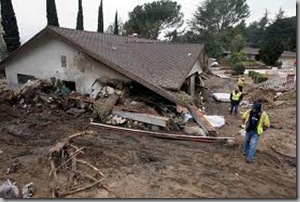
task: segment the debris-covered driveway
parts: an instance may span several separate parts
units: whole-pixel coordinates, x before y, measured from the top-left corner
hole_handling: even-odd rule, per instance
[[[84,153],[85,160],[94,164],[105,174],[105,179],[102,183],[106,185],[107,191],[100,187],[75,194],[69,197],[140,197],[181,197],[209,197],[213,198],[224,197],[253,198],[296,197],[296,172],[294,167],[289,166],[287,162],[281,160],[266,152],[259,151],[257,161],[250,165],[245,163],[239,146],[227,147],[212,144],[166,140],[149,137],[133,136],[127,134],[113,132],[90,126],[88,118],[83,116],[76,119],[64,112],[48,109],[29,113],[20,106],[15,107],[3,102],[0,106],[0,148],[3,152],[0,156],[0,180],[12,179],[23,185],[33,181],[37,189],[34,197],[51,197],[51,193],[49,175],[50,167],[47,154],[48,148],[58,140],[71,134],[85,130],[93,130],[97,132],[97,136],[77,138],[73,142],[78,146],[85,146]],[[7,175],[8,168],[12,168]]]

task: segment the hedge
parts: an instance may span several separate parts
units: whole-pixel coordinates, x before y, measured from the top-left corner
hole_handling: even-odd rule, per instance
[[[252,73],[253,75],[254,71],[249,71],[248,74],[248,76],[252,78]]]
[[[268,77],[264,75],[260,74],[258,74],[255,79],[254,82],[255,83],[260,83],[265,81],[268,80]]]

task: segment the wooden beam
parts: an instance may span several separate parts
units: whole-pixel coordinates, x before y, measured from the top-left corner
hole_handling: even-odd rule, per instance
[[[161,117],[147,114],[135,113],[127,112],[117,109],[114,108],[112,111],[112,114],[120,116],[124,118],[126,118],[141,122],[146,123],[153,125],[164,127],[167,127],[170,120],[169,118]]]
[[[181,140],[195,141],[199,141],[203,140],[215,142],[216,141],[220,141],[235,140],[235,138],[233,137],[219,137],[199,136],[194,136],[179,134],[163,133],[148,131],[139,130],[120,127],[103,124],[92,122],[89,124],[96,126],[108,129],[111,130],[120,131],[124,132],[125,131],[131,132],[127,134],[134,134],[147,135],[155,137],[172,139]]]
[[[204,131],[206,135],[211,134],[215,134],[216,132],[216,131],[209,122],[198,109],[198,108],[192,105],[188,105],[188,109],[195,120],[198,124]]]
[[[194,74],[190,76],[190,80],[189,91],[190,95],[193,96],[195,95],[195,74]]]

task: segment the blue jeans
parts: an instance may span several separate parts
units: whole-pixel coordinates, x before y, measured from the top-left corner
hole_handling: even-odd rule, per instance
[[[244,142],[243,153],[247,155],[246,158],[249,161],[253,161],[253,160],[255,156],[257,146],[259,141],[259,137],[260,137],[257,132],[258,131],[248,131],[250,132],[246,132],[246,136]]]
[[[230,113],[231,115],[233,111],[236,116],[237,114],[239,104],[237,103],[232,103],[231,106]]]

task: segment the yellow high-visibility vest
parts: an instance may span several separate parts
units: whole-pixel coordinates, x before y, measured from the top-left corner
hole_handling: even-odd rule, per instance
[[[245,81],[242,80],[242,78],[238,78],[238,80],[237,85],[240,86],[244,87],[245,85]]]
[[[239,101],[240,100],[240,96],[243,94],[241,92],[237,93],[234,91],[232,93],[232,100],[235,101]]]
[[[261,135],[263,132],[263,127],[270,127],[270,123],[269,118],[266,112],[264,111],[263,111],[260,117],[260,119],[257,127],[257,131],[258,135]],[[245,119],[245,130],[248,125],[248,122],[250,117],[250,113],[251,109],[248,110],[243,114],[242,119]]]

